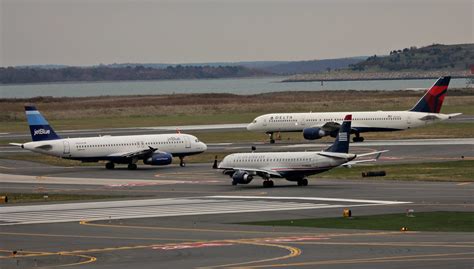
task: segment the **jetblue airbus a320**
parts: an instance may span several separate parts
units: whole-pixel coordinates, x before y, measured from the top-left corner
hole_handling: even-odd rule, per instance
[[[174,134],[141,135],[119,136],[108,136],[77,138],[62,138],[57,134],[38,110],[33,106],[25,106],[25,110],[33,142],[21,144],[15,143],[10,144],[35,152],[67,159],[89,162],[107,161],[105,167],[112,170],[116,164],[128,164],[128,169],[133,170],[137,168],[137,161],[142,160],[144,164],[153,165],[169,165],[172,161],[172,157],[179,157],[181,166],[185,166],[184,157],[204,152],[207,148],[206,144],[200,141],[194,136],[180,133]]]

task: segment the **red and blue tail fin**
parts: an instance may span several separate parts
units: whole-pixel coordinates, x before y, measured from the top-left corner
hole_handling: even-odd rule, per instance
[[[425,94],[410,111],[418,112],[435,113],[439,113],[441,109],[444,99],[446,95],[449,83],[451,78],[449,75],[445,77],[440,77],[436,82]]]
[[[351,127],[352,115],[348,114],[350,115],[346,115],[342,124],[340,127],[338,134],[334,143],[328,148],[324,151],[330,152],[347,153],[348,153],[349,149],[349,143],[351,131]]]
[[[53,140],[62,138],[57,135],[53,129],[42,115],[36,108],[35,106],[25,106],[25,111],[27,119],[29,125],[32,138],[33,141]]]

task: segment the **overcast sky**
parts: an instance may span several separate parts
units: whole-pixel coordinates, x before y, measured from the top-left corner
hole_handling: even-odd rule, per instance
[[[387,54],[390,50],[413,46],[421,46],[436,43],[450,44],[461,43],[473,43],[473,25],[474,1],[470,0],[322,0],[316,1],[284,0],[249,0],[245,1],[225,0],[171,0],[167,1],[157,0],[0,0],[0,66],[39,64],[87,65],[131,62],[138,63],[177,63],[231,61],[277,60],[303,60],[379,54]]]

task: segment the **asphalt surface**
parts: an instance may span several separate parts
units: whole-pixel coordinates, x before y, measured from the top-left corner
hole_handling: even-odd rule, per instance
[[[235,224],[249,221],[340,216],[344,208],[350,208],[354,215],[363,215],[404,212],[410,208],[416,212],[446,210],[473,211],[473,183],[404,182],[377,180],[319,180],[314,176],[306,188],[284,180],[275,180],[276,188],[263,189],[258,178],[248,185],[232,186],[229,178],[210,168],[212,160],[207,164],[189,164],[184,169],[175,165],[163,167],[140,166],[135,172],[122,167],[111,171],[100,167],[57,167],[23,161],[0,159],[0,189],[4,192],[23,192],[122,195],[127,199],[103,201],[49,203],[45,205],[8,205],[0,207],[0,268],[64,267],[91,268],[221,268],[235,267],[256,268],[264,267],[305,268],[472,268],[474,249],[472,233],[450,233],[349,230],[306,228],[270,227]],[[379,161],[383,163],[404,163],[474,159],[474,139],[431,139],[427,140],[382,140],[351,144],[351,152],[360,153],[388,149]],[[224,143],[208,144],[208,152],[245,152],[255,145],[258,151],[296,151],[325,149],[330,143],[290,143],[281,140],[277,144],[255,143]],[[165,133],[179,129],[183,131],[201,131],[203,126],[167,126],[163,127],[69,131],[62,132],[64,136],[91,136],[99,134],[124,134]],[[204,125],[206,131],[234,130],[245,129],[244,125]],[[1,146],[0,156],[28,152],[14,147]],[[29,137],[26,133],[3,133],[0,138],[7,139]],[[466,118],[455,122],[473,121]]]
[[[183,168],[176,165],[161,167],[141,166],[136,172],[121,168],[110,171],[100,167],[57,167],[28,162],[0,159],[0,189],[5,192],[67,193],[127,195],[129,199],[47,203],[47,205],[6,205],[0,207],[0,268],[64,267],[85,268],[272,268],[472,268],[474,258],[474,242],[472,233],[455,232],[451,233],[351,230],[307,228],[271,227],[236,224],[241,222],[340,216],[344,208],[350,208],[355,216],[390,213],[401,213],[413,208],[416,212],[447,210],[473,212],[474,184],[446,182],[413,182],[374,180],[318,180],[317,175],[312,177],[308,187],[299,187],[293,182],[275,180],[275,188],[263,189],[258,178],[248,185],[232,186],[228,177],[210,168],[210,164],[189,164]],[[406,146],[392,145],[393,149],[380,162],[400,162],[436,158],[441,161],[459,158],[459,154],[466,154],[465,158],[472,158],[472,140],[461,140],[460,146],[454,142],[444,141],[444,145],[432,146],[436,141],[416,141]],[[259,145],[257,150],[281,150],[284,146],[290,150],[299,150],[307,145],[283,145]],[[382,146],[375,143],[352,147],[356,151],[369,151]]]

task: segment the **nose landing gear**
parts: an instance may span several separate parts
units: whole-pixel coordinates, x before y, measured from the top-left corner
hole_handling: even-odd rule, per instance
[[[185,160],[184,162],[184,157],[179,157],[180,161],[180,165],[181,167],[185,167],[186,165]]]

